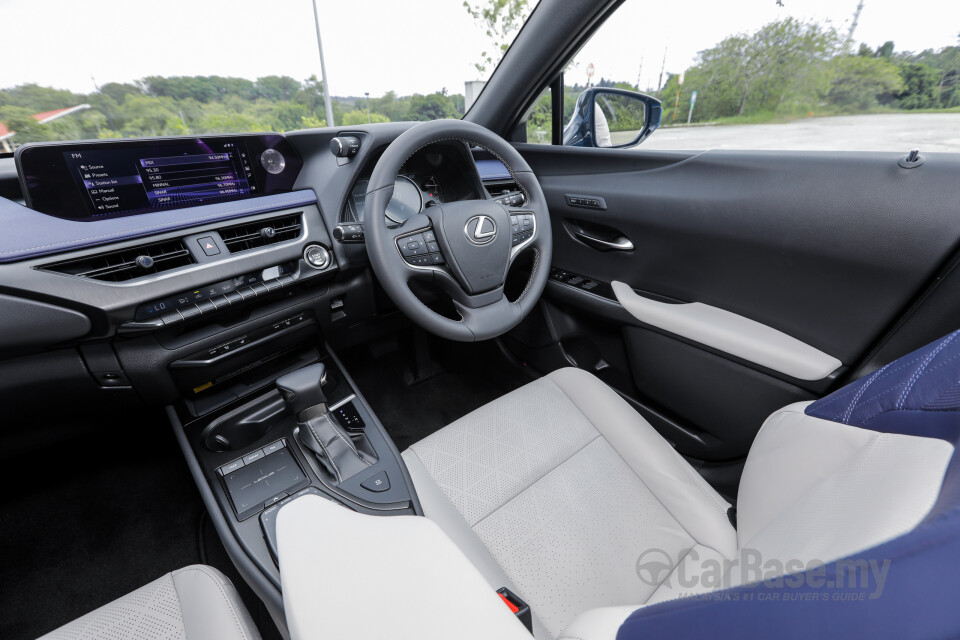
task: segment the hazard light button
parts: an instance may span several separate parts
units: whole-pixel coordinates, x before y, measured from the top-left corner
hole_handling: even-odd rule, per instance
[[[219,255],[220,251],[215,240],[214,240],[212,236],[198,238],[198,242],[205,255],[210,256]]]

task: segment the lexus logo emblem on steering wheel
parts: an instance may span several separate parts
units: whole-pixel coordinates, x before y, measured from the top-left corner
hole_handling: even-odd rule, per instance
[[[479,245],[484,245],[493,241],[497,234],[497,229],[494,221],[491,217],[484,215],[479,215],[471,218],[467,221],[464,231],[467,238],[472,244]]]

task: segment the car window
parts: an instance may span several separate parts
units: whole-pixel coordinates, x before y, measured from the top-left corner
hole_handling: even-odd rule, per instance
[[[6,0],[3,5],[3,24],[12,25],[0,42],[0,153],[32,141],[280,131],[329,125],[346,126],[376,122],[462,117],[535,5],[536,0],[451,0],[446,2],[374,0],[352,3],[235,0],[229,3],[167,0],[159,5],[116,0],[101,0],[94,11],[88,5],[67,0]],[[317,40],[322,41],[323,65]]]
[[[586,89],[620,88],[658,98],[662,103],[660,125],[639,148],[675,150],[734,149],[905,151],[915,146],[927,151],[960,151],[960,3],[946,0],[918,0],[910,4],[908,20],[902,3],[896,1],[772,0],[755,3],[718,3],[711,0],[686,0],[679,11],[675,3],[649,3],[627,0],[566,64],[563,75],[565,139],[570,144],[570,122]],[[544,142],[529,135],[533,128],[546,130],[542,95],[528,115],[527,142]],[[615,140],[590,129],[587,146],[616,146]],[[599,106],[594,124],[601,130],[610,123],[607,106]],[[573,135],[573,144],[585,144]]]

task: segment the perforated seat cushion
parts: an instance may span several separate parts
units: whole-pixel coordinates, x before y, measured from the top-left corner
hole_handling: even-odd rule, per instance
[[[168,574],[44,636],[41,640],[196,640],[200,639],[235,640],[259,640],[260,636],[233,585],[218,570],[202,565],[193,565]]]

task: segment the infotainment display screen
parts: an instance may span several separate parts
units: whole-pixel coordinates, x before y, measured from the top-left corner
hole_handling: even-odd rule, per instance
[[[27,205],[46,214],[78,220],[91,220],[235,200],[290,191],[302,163],[287,141],[280,135],[260,134],[248,136],[220,136],[64,144],[27,145],[18,150],[17,160]]]

